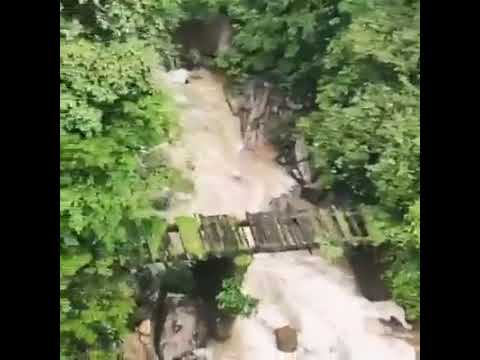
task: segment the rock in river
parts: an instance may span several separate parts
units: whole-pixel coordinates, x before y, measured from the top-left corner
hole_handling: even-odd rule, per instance
[[[285,352],[295,352],[298,344],[297,339],[297,331],[289,326],[286,326],[279,328],[274,331],[276,339],[277,347],[280,351]]]

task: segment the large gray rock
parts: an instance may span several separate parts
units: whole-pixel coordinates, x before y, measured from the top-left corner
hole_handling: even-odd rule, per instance
[[[155,324],[155,339],[157,352],[160,358],[164,360],[187,359],[196,359],[192,351],[206,346],[208,328],[206,319],[205,308],[202,302],[179,294],[167,294],[163,306],[158,318],[154,319]]]
[[[297,331],[289,326],[286,326],[279,328],[274,331],[275,334],[277,347],[280,351],[290,353],[296,351],[298,344],[297,335]]]
[[[223,315],[225,316],[221,316],[217,317],[215,325],[215,339],[219,341],[225,341],[229,339],[232,335],[232,329],[233,323],[235,319],[233,316],[229,316]]]
[[[155,352],[151,339],[145,341],[139,333],[135,332],[128,335],[125,338],[122,345],[120,354],[121,354],[120,358],[123,360],[159,360]]]

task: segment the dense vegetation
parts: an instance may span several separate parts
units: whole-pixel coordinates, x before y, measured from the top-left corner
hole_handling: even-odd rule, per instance
[[[229,314],[236,315],[249,316],[255,310],[258,300],[244,293],[241,288],[242,286],[242,280],[235,277],[231,277],[223,280],[222,289],[216,297],[219,308]]]
[[[161,245],[161,234],[165,224],[152,210],[149,198],[150,191],[164,188],[169,184],[171,172],[161,164],[148,170],[142,169],[141,154],[153,146],[170,140],[175,134],[175,115],[167,94],[153,87],[149,80],[151,67],[173,60],[173,49],[164,26],[175,24],[181,14],[175,2],[141,1],[87,1],[61,1],[61,117],[60,121],[61,141],[61,237],[60,241],[61,255],[61,359],[102,359],[115,358],[115,348],[121,336],[127,330],[128,318],[134,306],[128,271],[158,256]]]
[[[387,257],[390,267],[386,277],[393,291],[394,297],[405,306],[409,317],[416,318],[419,314],[419,246],[420,242],[419,225],[420,158],[419,87],[420,76],[419,67],[419,3],[408,4],[404,1],[383,1],[377,0],[364,3],[354,2],[341,4],[341,10],[352,18],[350,24],[333,38],[322,61],[323,73],[318,82],[317,103],[319,109],[302,121],[300,125],[310,145],[315,165],[323,171],[324,177],[334,184],[346,183],[362,201],[371,206],[365,208],[374,242],[387,245]]]
[[[181,19],[209,11],[223,11],[231,17],[236,27],[233,48],[216,62],[232,76],[251,73],[269,76],[299,98],[316,93],[316,110],[299,121],[297,130],[305,135],[315,165],[327,186],[347,185],[363,204],[375,245],[385,245],[388,270],[385,275],[396,299],[406,308],[411,320],[419,316],[420,183],[419,178],[419,0],[278,0],[274,1],[224,0],[103,0],[61,0],[61,122],[61,359],[77,359],[83,354],[92,359],[115,358],[114,348],[127,326],[133,303],[128,279],[130,270],[158,256],[162,247],[161,236],[166,223],[151,209],[148,193],[170,186],[172,172],[162,163],[147,169],[142,167],[141,155],[154,145],[171,140],[176,135],[175,114],[167,95],[150,82],[151,67],[161,64],[168,67],[175,63],[177,55],[169,37]],[[251,303],[237,294],[239,287],[227,282],[219,299],[227,307],[231,305],[240,312]]]

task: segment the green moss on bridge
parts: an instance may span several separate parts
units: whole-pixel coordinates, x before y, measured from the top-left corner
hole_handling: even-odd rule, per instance
[[[202,240],[200,236],[200,223],[198,219],[194,217],[186,216],[180,216],[175,219],[183,244],[185,250],[189,255],[199,259],[204,259],[207,254],[206,250],[203,245]]]

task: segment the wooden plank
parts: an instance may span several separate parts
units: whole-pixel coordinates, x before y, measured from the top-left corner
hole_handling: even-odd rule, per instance
[[[289,243],[287,233],[286,235],[282,226],[281,221],[279,218],[279,214],[278,213],[273,217],[275,228],[276,226],[276,231],[278,234],[279,240],[283,248],[284,248],[288,249],[290,244]]]
[[[268,225],[267,227],[268,221],[268,215],[265,213],[257,213],[256,216],[256,221],[262,235],[262,248],[264,249],[268,249],[270,241],[269,235]]]
[[[281,229],[281,233],[283,234],[285,246],[286,249],[296,249],[297,247],[297,243],[295,239],[295,234],[291,232],[290,226],[291,220],[291,218],[283,216],[279,218],[277,218],[278,225],[279,224]]]
[[[314,241],[315,234],[312,217],[305,217],[307,216],[303,217],[296,218],[296,220],[298,224],[303,236],[303,240],[305,244],[312,244]]]
[[[319,246],[321,243],[325,234],[324,233],[325,231],[321,226],[318,219],[319,216],[317,212],[317,209],[313,209],[312,212],[311,224],[313,229],[313,242],[314,246]]]
[[[331,238],[336,239],[341,238],[340,234],[338,233],[338,229],[335,225],[331,216],[331,214],[328,210],[321,208],[317,208],[317,220],[322,233],[318,234],[325,239]]]
[[[279,231],[283,236],[283,243],[286,250],[293,250],[298,248],[296,237],[296,232],[291,228],[292,224],[292,211],[276,211],[276,217],[277,223],[280,229]]]
[[[169,256],[172,258],[176,259],[177,258],[181,258],[185,257],[185,252],[179,233],[175,232],[169,232],[168,234],[167,232],[168,242],[168,248],[167,246]]]
[[[217,246],[221,246],[223,248],[222,255],[226,252],[225,245],[225,235],[221,216],[213,216],[212,215],[211,220],[215,225],[216,232],[217,236],[215,240],[219,245]]]
[[[235,254],[238,250],[238,242],[236,238],[236,234],[228,217],[228,216],[223,215],[219,217],[217,222],[218,226],[222,229],[223,235],[224,253]]]
[[[291,250],[298,249],[303,247],[302,236],[301,232],[296,222],[293,218],[289,217],[284,217],[281,221],[284,235],[286,233],[286,238],[288,242],[286,249]]]
[[[350,217],[354,223],[358,226],[359,230],[359,236],[364,237],[368,237],[369,235],[366,226],[365,220],[362,216],[361,212],[357,210],[353,212],[351,212]]]
[[[343,212],[338,209],[333,205],[332,204],[331,208],[336,220],[337,220],[339,226],[344,238],[349,239],[353,237],[353,235],[350,231],[350,229],[347,221]]]
[[[349,212],[346,212],[346,219],[350,227],[351,233],[356,237],[360,237],[362,236],[362,232],[354,217],[352,212],[351,211],[347,211]]]
[[[247,238],[245,232],[244,233],[242,226],[241,228],[236,220],[236,219],[229,216],[227,216],[227,220],[235,234],[235,238],[237,243],[237,247],[240,251],[244,251],[249,249],[248,239]]]
[[[298,249],[300,249],[305,248],[306,243],[304,239],[302,231],[299,224],[296,219],[291,219],[289,226],[289,229],[293,236],[295,240]]]
[[[252,228],[249,226],[247,227],[245,227],[241,228],[244,234],[248,244],[248,249],[249,247],[250,251],[254,251],[255,249],[255,242],[254,240]]]
[[[256,221],[256,217],[255,214],[246,213],[247,219],[250,225],[251,232],[253,237],[254,247],[255,252],[259,246],[260,248],[263,241],[262,235],[263,237],[263,235]]]
[[[209,254],[218,255],[224,252],[223,243],[221,240],[218,233],[216,224],[214,220],[215,217],[209,216],[204,216],[200,215],[200,220],[202,225],[203,237],[203,241],[206,247]]]
[[[281,236],[277,228],[277,224],[275,218],[272,214],[268,213],[259,214],[260,225],[262,228],[264,239],[263,237],[264,242],[262,245],[262,249],[268,251],[280,251],[284,247]]]
[[[261,215],[258,213],[252,214],[252,218],[251,216],[253,226],[252,231],[254,238],[255,243],[255,247],[257,250],[262,249],[265,242],[265,236],[261,222]]]
[[[313,231],[313,227],[312,223],[314,216],[313,209],[303,209],[297,212],[294,217],[294,220],[297,225],[299,230],[301,234],[301,240],[302,248],[308,247],[309,245],[313,243],[314,234]]]

